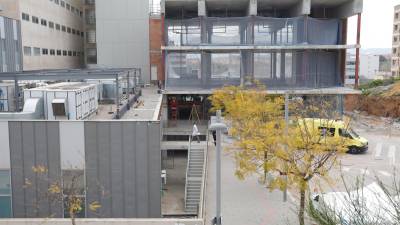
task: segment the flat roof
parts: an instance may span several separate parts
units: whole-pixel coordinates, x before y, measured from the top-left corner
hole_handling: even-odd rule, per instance
[[[4,72],[0,73],[0,81],[5,80],[16,80],[20,81],[37,80],[71,80],[78,79],[116,79],[120,77],[124,77],[128,76],[128,75],[132,77],[141,75],[141,69],[135,68],[102,68],[100,69],[76,69],[46,70],[39,70],[16,72]]]
[[[159,119],[163,96],[163,95],[158,93],[157,87],[152,86],[148,87],[142,89],[142,95],[138,99],[136,103],[122,116],[121,120],[150,121],[158,121]]]
[[[347,87],[333,87],[329,88],[303,89],[297,88],[287,89],[281,88],[283,89],[276,89],[266,90],[266,94],[277,95],[282,95],[287,93],[295,95],[358,95],[362,93],[361,91],[357,90]],[[166,88],[166,90],[162,93],[167,94],[175,95],[184,94],[190,94],[209,95],[213,93],[217,88],[204,89],[196,88]]]
[[[268,50],[272,51],[277,50],[275,51],[282,50],[335,50],[350,49],[361,48],[361,45],[308,45],[303,44],[303,45],[278,46],[253,45],[236,45],[228,46],[208,45],[186,46],[162,46],[162,50],[167,51],[202,51],[200,50],[208,51],[212,51],[221,52],[228,51],[241,50],[268,51]]]
[[[76,91],[84,89],[91,87],[96,86],[96,84],[92,84],[80,82],[63,82],[61,83],[53,84],[46,86],[39,87],[30,89],[25,89],[28,91],[34,91],[38,90],[43,91],[45,90],[50,91]]]

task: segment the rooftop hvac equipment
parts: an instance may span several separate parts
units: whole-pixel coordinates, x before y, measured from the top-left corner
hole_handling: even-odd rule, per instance
[[[25,90],[24,93],[24,99],[39,98],[43,98],[44,114],[45,119],[50,120],[85,120],[98,111],[98,103],[97,86],[94,84],[72,82],[70,83],[60,83],[43,87]]]

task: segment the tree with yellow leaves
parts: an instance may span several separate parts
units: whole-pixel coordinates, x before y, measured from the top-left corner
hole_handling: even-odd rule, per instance
[[[38,180],[42,182],[49,183],[48,189],[42,190],[36,190],[42,198],[38,201],[47,201],[51,203],[63,204],[64,206],[65,215],[71,219],[72,225],[76,225],[76,217],[83,212],[85,203],[81,197],[85,191],[81,184],[84,176],[83,172],[81,173],[69,173],[63,176],[68,176],[68,181],[64,180],[65,181],[61,184],[58,182],[54,182],[49,179],[49,172],[46,167],[41,165],[32,166],[32,170],[36,176]],[[96,212],[101,206],[97,200],[89,204],[89,210]],[[24,188],[33,188],[32,183],[29,179],[25,179]],[[39,210],[39,202],[38,202],[32,206],[38,210]],[[49,217],[53,217],[50,214]]]
[[[309,189],[310,183],[314,177],[329,178],[329,170],[336,164],[338,156],[347,151],[346,140],[329,133],[330,123],[334,122],[331,108],[326,101],[321,101],[318,106],[310,101],[306,102],[298,98],[291,102],[290,109],[290,123],[286,123],[284,113],[284,105],[285,101],[283,97],[267,95],[265,87],[258,86],[251,89],[246,89],[242,87],[226,87],[216,91],[210,98],[213,105],[213,110],[222,110],[230,128],[230,134],[235,138],[234,149],[237,168],[235,174],[239,179],[243,179],[253,174],[265,175],[266,173],[273,174],[268,186],[271,190],[276,189],[284,190],[288,188],[297,190],[300,196],[298,216],[300,225],[305,225],[306,193]],[[319,119],[305,119],[311,115]]]

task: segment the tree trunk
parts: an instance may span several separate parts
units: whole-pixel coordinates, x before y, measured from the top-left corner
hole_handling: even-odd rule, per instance
[[[71,220],[72,225],[76,225],[75,214],[73,211],[73,209],[70,209],[70,212],[69,212]]]
[[[268,172],[266,168],[266,164],[268,159],[268,155],[266,150],[264,153],[264,162],[263,166],[264,172],[264,183],[266,186],[267,188],[269,185],[267,179],[267,174]]]
[[[300,205],[299,212],[298,216],[299,222],[300,225],[305,225],[305,199],[306,201],[305,196],[305,190],[306,189],[302,188],[300,190]]]

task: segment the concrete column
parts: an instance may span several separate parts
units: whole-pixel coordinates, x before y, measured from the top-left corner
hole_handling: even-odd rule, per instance
[[[285,71],[286,73],[285,68],[286,70],[285,59],[286,59],[285,56],[286,53],[283,51],[281,51],[280,58],[280,78],[283,80],[285,80]]]
[[[347,2],[332,10],[329,10],[327,13],[328,17],[335,18],[347,18],[357,14],[362,13],[363,9],[363,0],[354,0]]]
[[[294,6],[289,10],[290,17],[294,17],[298,16],[307,15],[311,14],[311,0],[301,0]]]
[[[160,13],[163,15],[165,15],[166,10],[165,9],[165,1],[167,0],[161,0],[160,3]]]
[[[211,76],[211,53],[203,51],[202,53],[201,51],[201,74],[202,82],[201,80],[202,85],[204,88],[208,88],[210,86]]]
[[[198,0],[198,15],[199,17],[203,16],[207,16],[207,12],[206,1],[204,0]]]
[[[257,16],[258,12],[258,4],[257,2],[259,1],[255,0],[250,0],[249,3],[247,15],[250,16]]]

